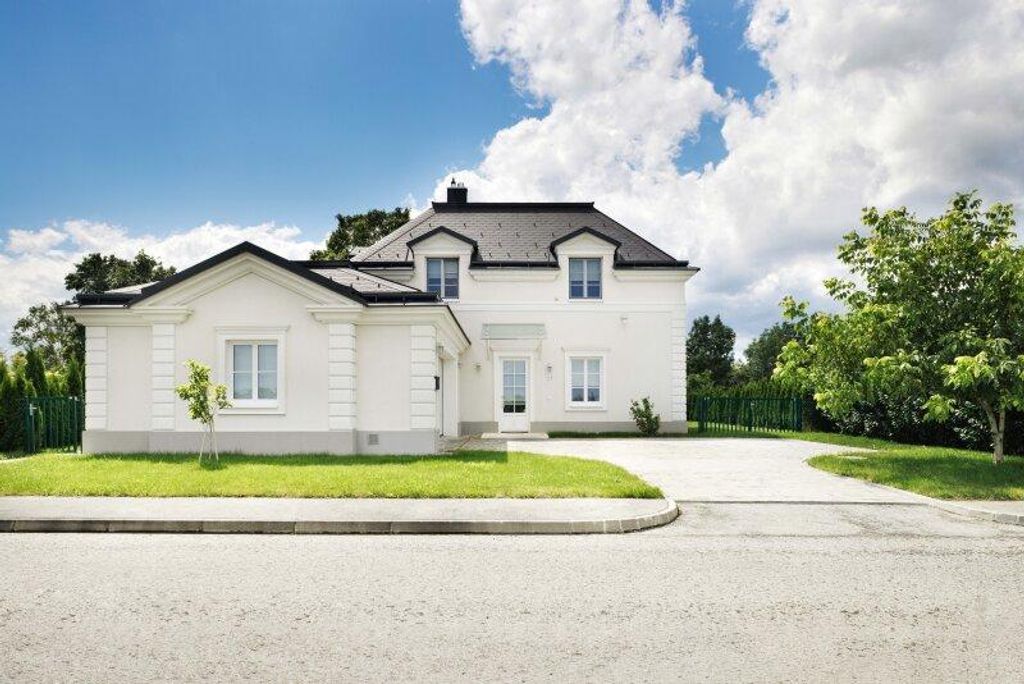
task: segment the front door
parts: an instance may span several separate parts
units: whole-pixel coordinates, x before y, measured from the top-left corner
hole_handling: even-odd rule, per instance
[[[527,358],[502,358],[501,367],[498,425],[499,432],[529,432],[528,381],[528,370],[529,364]]]

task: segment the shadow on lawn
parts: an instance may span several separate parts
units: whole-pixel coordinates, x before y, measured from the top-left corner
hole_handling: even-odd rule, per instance
[[[380,456],[364,455],[303,454],[299,455],[253,455],[234,453],[221,453],[219,464],[205,458],[200,466],[205,470],[220,470],[232,465],[277,465],[293,467],[298,466],[354,466],[410,464],[424,462],[437,465],[456,463],[506,463],[509,455],[503,451],[461,451],[454,454],[420,455],[384,455]],[[149,463],[178,463],[198,462],[198,453],[140,453],[136,454],[95,454],[84,457],[92,460]]]

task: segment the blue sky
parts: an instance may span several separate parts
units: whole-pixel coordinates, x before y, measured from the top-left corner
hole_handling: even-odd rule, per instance
[[[738,349],[779,318],[779,301],[790,294],[820,309],[834,306],[820,283],[842,272],[835,260],[836,246],[868,206],[906,206],[923,216],[935,215],[956,191],[977,188],[985,201],[1024,202],[1024,5],[997,0],[957,1],[953,23],[949,2],[902,3],[891,0],[651,0],[461,0],[207,1],[0,0],[0,349],[14,320],[34,302],[67,298],[62,276],[85,254],[96,250],[130,256],[142,249],[180,268],[248,239],[291,259],[307,256],[333,227],[333,215],[413,202],[422,208],[446,175],[459,174],[475,199],[595,200],[600,208],[669,252],[703,268],[688,286],[688,315],[719,314],[738,331]]]
[[[475,167],[493,133],[526,116],[543,114],[512,87],[508,68],[496,62],[476,66],[460,29],[458,5],[444,1],[388,2],[90,2],[3,2],[0,6],[0,132],[5,143],[0,159],[0,229],[32,229],[73,218],[117,224],[132,232],[162,233],[211,221],[247,225],[268,221],[299,226],[307,239],[318,239],[333,224],[332,214],[401,204],[409,194],[422,203],[447,169]],[[730,87],[749,99],[765,88],[768,78],[742,40],[749,7],[718,0],[695,0],[687,10],[710,79],[721,93]],[[695,169],[724,155],[719,118],[706,115],[697,140],[686,141],[676,164],[681,170]]]

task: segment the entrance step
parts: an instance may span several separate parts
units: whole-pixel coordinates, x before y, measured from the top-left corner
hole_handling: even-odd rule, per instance
[[[497,440],[508,441],[513,440],[517,441],[534,440],[545,440],[549,438],[547,433],[485,433],[480,436],[480,439],[487,440]]]

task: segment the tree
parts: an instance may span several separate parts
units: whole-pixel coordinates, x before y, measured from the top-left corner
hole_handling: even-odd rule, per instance
[[[721,386],[728,383],[732,369],[734,356],[735,333],[733,329],[722,322],[717,314],[713,320],[706,315],[694,320],[686,344],[688,374],[695,374],[707,373],[714,384]]]
[[[745,369],[748,381],[754,381],[771,379],[778,357],[786,343],[799,338],[795,325],[788,321],[777,323],[766,329],[748,345],[745,351],[746,362]]]
[[[856,404],[882,396],[915,398],[928,419],[943,421],[962,403],[982,409],[990,429],[994,463],[1002,462],[1007,410],[1024,407],[1024,249],[1016,243],[1012,205],[994,204],[984,211],[974,192],[954,195],[945,213],[934,219],[920,220],[904,208],[881,212],[873,208],[865,209],[862,219],[868,234],[848,233],[839,248],[839,260],[847,266],[855,280],[829,279],[825,284],[830,295],[845,309],[841,314],[808,313],[806,304],[787,298],[783,304],[786,315],[797,327],[803,341],[791,341],[784,347],[777,375],[785,381],[813,391],[817,405],[834,418],[848,414]]]
[[[46,377],[46,373],[39,354],[34,348],[29,348],[25,355],[25,377],[31,385],[36,395],[47,395],[49,386]]]
[[[65,276],[65,286],[69,290],[81,293],[94,293],[157,281],[175,273],[175,267],[164,267],[161,262],[141,250],[131,261],[112,255],[104,255],[92,252],[75,265],[75,270]]]
[[[184,365],[188,368],[188,382],[177,387],[176,392],[179,397],[187,402],[190,418],[202,424],[205,428],[199,450],[199,460],[201,464],[208,438],[214,461],[220,462],[216,444],[215,419],[218,411],[231,406],[227,396],[227,387],[222,384],[213,384],[210,379],[210,368],[190,358]]]
[[[0,356],[0,452],[8,452],[21,450],[24,446],[25,406],[25,399],[33,395],[29,384],[25,377],[24,363],[13,363],[9,364]]]
[[[389,212],[376,208],[363,214],[349,215],[336,214],[337,226],[327,239],[325,249],[315,250],[310,254],[310,260],[345,260],[350,258],[354,248],[370,245],[409,221],[409,210],[405,208],[396,208]]]
[[[67,395],[80,398],[84,397],[84,375],[81,367],[77,359],[73,357],[66,363],[65,374],[65,382]]]
[[[45,368],[53,370],[63,367],[73,359],[84,359],[84,328],[62,312],[57,302],[49,302],[35,305],[15,323],[11,339],[13,345],[25,349],[34,348],[40,355]]]

